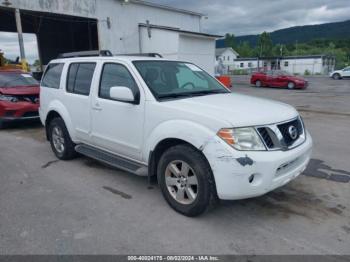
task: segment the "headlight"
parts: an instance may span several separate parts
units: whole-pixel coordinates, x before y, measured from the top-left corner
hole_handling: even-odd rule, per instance
[[[259,151],[266,150],[266,149],[261,139],[254,128],[248,127],[246,128],[221,129],[217,134],[217,135],[233,147],[238,150],[247,151]]]
[[[14,96],[8,95],[4,95],[0,94],[0,101],[16,102],[18,102],[18,98]]]

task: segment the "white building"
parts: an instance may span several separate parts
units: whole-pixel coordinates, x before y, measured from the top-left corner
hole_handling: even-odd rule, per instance
[[[215,53],[215,55],[217,63],[222,63],[222,64],[224,67],[225,73],[227,73],[232,70],[234,69],[234,62],[239,56],[239,55],[236,51],[229,47],[225,48],[216,48]]]
[[[65,52],[99,49],[107,49],[116,54],[158,52],[166,58],[188,60],[198,64],[209,72],[214,74],[215,54],[215,40],[218,36],[201,33],[201,25],[203,14],[139,0],[67,0],[63,1],[51,0],[8,0],[0,2],[0,31],[17,32],[15,21],[15,9],[19,9],[24,33],[35,33],[37,36],[41,61],[46,64],[60,53]]]
[[[260,68],[260,70],[271,70],[278,69],[287,71],[293,74],[328,74],[334,70],[335,64],[335,57],[331,56],[323,55],[311,55],[307,56],[290,56],[278,57],[260,58],[262,59],[254,58],[239,58],[234,61],[234,69],[239,69],[251,71],[254,71]]]

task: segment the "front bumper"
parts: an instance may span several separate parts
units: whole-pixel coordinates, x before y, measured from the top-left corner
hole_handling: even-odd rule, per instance
[[[312,148],[312,138],[308,132],[305,142],[296,148],[286,151],[263,151],[259,152],[255,151],[244,152],[235,150],[218,137],[216,137],[205,146],[203,153],[207,158],[212,169],[215,180],[218,197],[224,200],[232,200],[249,198],[262,195],[286,184],[301,174],[305,169],[310,159]]]
[[[296,82],[296,88],[303,89],[307,88],[309,86],[309,82],[307,81],[303,82]]]
[[[25,120],[28,120],[39,119],[39,112],[38,114],[39,105],[38,103],[34,104],[35,103],[23,102],[15,102],[17,103],[6,102],[2,101],[0,104],[0,121],[5,122]]]

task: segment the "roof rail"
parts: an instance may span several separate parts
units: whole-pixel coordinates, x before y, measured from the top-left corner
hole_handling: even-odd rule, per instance
[[[66,53],[62,53],[58,55],[58,58],[65,58],[82,57],[99,56],[113,56],[113,54],[108,50],[94,50],[90,51],[83,51]]]
[[[124,54],[115,54],[118,56],[137,56],[152,57],[156,57],[163,58],[163,56],[161,54],[157,53],[128,53]]]

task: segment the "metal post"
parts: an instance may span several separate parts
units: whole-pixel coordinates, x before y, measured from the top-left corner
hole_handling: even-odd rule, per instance
[[[21,20],[20,11],[19,9],[15,9],[15,16],[16,24],[18,35],[18,39],[19,43],[20,51],[21,60],[25,60],[26,59],[25,56],[24,44],[22,28]]]

